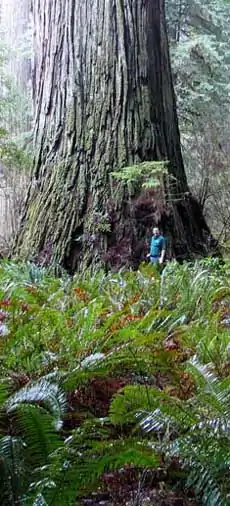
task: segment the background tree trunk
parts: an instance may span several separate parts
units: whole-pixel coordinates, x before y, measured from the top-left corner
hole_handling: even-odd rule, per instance
[[[17,243],[17,252],[23,257],[36,257],[40,260],[58,262],[73,270],[82,265],[106,260],[111,265],[138,263],[146,252],[147,244],[153,223],[159,223],[170,237],[171,253],[203,252],[203,232],[206,226],[199,208],[189,194],[182,160],[174,94],[170,67],[163,0],[88,0],[84,2],[77,0],[34,0],[35,44],[35,60],[34,85],[35,117],[34,140],[36,153],[32,181],[21,229]],[[169,174],[176,178],[170,202],[162,191],[149,191],[134,199],[123,192],[115,194],[110,181],[111,171],[146,160],[169,160]]]
[[[31,110],[32,106],[31,93],[31,65],[32,53],[30,49],[31,45],[30,40],[32,39],[31,26],[31,0],[21,0],[17,2],[14,0],[0,0],[0,21],[1,43],[4,46],[7,57],[3,65],[8,78],[11,91],[11,100],[17,101],[17,115],[14,108],[7,114],[6,111],[0,123],[13,134],[19,134],[24,131],[28,132],[31,128]]]

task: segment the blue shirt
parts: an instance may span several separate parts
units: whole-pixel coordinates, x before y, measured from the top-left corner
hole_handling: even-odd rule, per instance
[[[150,255],[153,257],[160,257],[162,250],[165,250],[166,246],[166,239],[161,235],[157,236],[152,236],[151,243],[150,251]]]

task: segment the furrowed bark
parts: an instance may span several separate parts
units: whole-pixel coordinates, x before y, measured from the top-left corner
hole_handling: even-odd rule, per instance
[[[138,262],[143,256],[145,237],[156,221],[162,223],[173,237],[172,252],[180,245],[181,250],[202,250],[202,233],[206,227],[199,209],[195,217],[193,200],[184,198],[188,191],[181,153],[175,101],[170,67],[163,0],[64,0],[34,0],[35,44],[34,100],[35,111],[34,141],[36,156],[34,162],[33,177],[16,249],[20,257],[42,257],[48,261],[58,262],[73,270],[83,264],[98,263],[118,245],[125,244],[126,252],[124,256],[126,263]],[[152,208],[151,219],[138,219],[138,204],[132,205],[123,191],[115,200],[110,180],[110,173],[123,167],[148,160],[169,160],[169,174],[177,178],[173,193],[175,202],[167,209],[165,202],[160,206],[155,193],[147,192]]]

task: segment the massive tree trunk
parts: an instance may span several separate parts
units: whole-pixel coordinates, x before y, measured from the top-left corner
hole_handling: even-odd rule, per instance
[[[35,44],[36,63],[34,77],[35,122],[34,137],[36,157],[34,162],[33,177],[21,229],[17,243],[17,251],[21,256],[57,262],[73,270],[86,263],[102,262],[106,259],[109,264],[122,263],[134,264],[143,258],[152,226],[158,222],[170,237],[171,253],[202,252],[203,234],[206,227],[199,208],[189,194],[183,165],[168,50],[163,0],[43,0],[34,0]],[[110,172],[145,160],[169,160],[169,174],[176,178],[169,203],[164,191],[147,191],[138,198],[130,197],[127,192],[114,193],[110,179]]]

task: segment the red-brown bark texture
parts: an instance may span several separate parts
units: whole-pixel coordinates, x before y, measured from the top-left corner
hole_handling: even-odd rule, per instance
[[[175,99],[172,81],[163,0],[35,0],[33,6],[35,29],[34,107],[35,113],[34,138],[35,157],[31,185],[16,247],[19,256],[36,259],[41,262],[59,263],[73,272],[83,266],[105,264],[109,267],[136,266],[146,255],[152,227],[158,223],[168,238],[168,251],[170,255],[185,256],[204,253],[205,235],[208,231],[199,206],[189,193],[181,153]],[[165,187],[142,191],[137,194],[114,183],[110,173],[131,165],[154,160],[168,160],[169,181],[174,181],[169,192],[168,182]]]

